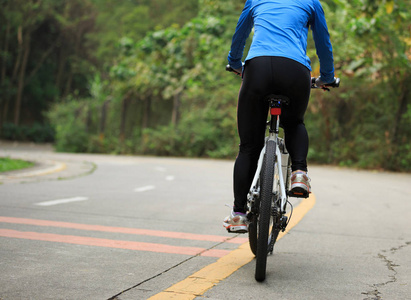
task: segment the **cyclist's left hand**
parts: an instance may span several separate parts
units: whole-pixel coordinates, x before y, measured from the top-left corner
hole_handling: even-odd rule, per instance
[[[239,69],[233,69],[236,74],[240,76],[242,75],[242,68],[237,68]]]

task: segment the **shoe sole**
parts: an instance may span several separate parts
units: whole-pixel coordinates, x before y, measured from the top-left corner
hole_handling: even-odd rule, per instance
[[[228,226],[224,224],[223,226],[226,228],[229,233],[247,233],[248,231],[248,229],[246,225],[228,225]]]
[[[302,184],[298,184],[298,185],[293,187],[289,192],[288,194],[290,197],[303,198],[307,198],[309,197],[309,193],[307,190],[307,189],[306,185]]]

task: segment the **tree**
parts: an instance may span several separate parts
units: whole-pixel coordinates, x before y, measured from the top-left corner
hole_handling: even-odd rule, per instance
[[[10,106],[14,105],[14,114],[13,121],[16,126],[20,124],[22,110],[25,114],[26,122],[30,122],[37,118],[42,119],[41,111],[47,109],[48,103],[54,101],[58,96],[71,93],[73,89],[78,89],[85,82],[73,84],[73,77],[77,73],[85,74],[89,68],[85,62],[92,61],[90,54],[93,48],[89,45],[85,47],[87,34],[92,31],[95,15],[89,1],[61,1],[45,0],[15,1],[3,0],[1,16],[5,21],[5,25],[0,28],[0,39],[4,41],[4,46],[1,53],[1,81],[0,88],[3,95],[0,102],[2,113],[1,125],[8,120]],[[38,115],[33,117],[32,109]],[[53,85],[49,82],[53,82],[56,77],[56,81]],[[63,89],[62,82],[66,83]],[[38,89],[40,84],[43,90]]]

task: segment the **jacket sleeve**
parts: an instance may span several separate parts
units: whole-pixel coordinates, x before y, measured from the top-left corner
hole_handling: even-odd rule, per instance
[[[314,6],[315,10],[311,20],[311,28],[313,32],[313,36],[316,48],[317,55],[319,59],[320,63],[320,70],[321,80],[326,83],[333,82],[334,78],[334,69],[333,52],[329,34],[324,14],[323,8],[318,0],[314,0]]]
[[[228,61],[231,67],[235,69],[241,68],[242,64],[241,60],[243,55],[244,50],[246,41],[254,25],[251,12],[251,6],[252,0],[247,0],[241,15],[238,21],[234,35],[232,40],[231,49],[228,55]]]

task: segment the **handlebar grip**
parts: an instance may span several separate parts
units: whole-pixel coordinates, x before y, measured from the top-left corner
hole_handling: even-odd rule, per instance
[[[326,84],[322,85],[325,87],[329,87],[338,88],[340,85],[340,78],[335,78],[335,81],[331,83]],[[316,88],[320,88],[319,86],[317,87],[316,84],[316,79],[317,79],[316,77],[312,77],[311,80],[312,88]]]
[[[239,72],[233,68],[228,64],[227,66],[226,64],[226,71],[231,72],[237,75],[241,75],[241,72]]]
[[[340,84],[340,78],[336,78],[336,80],[329,86],[336,88],[338,88]]]

